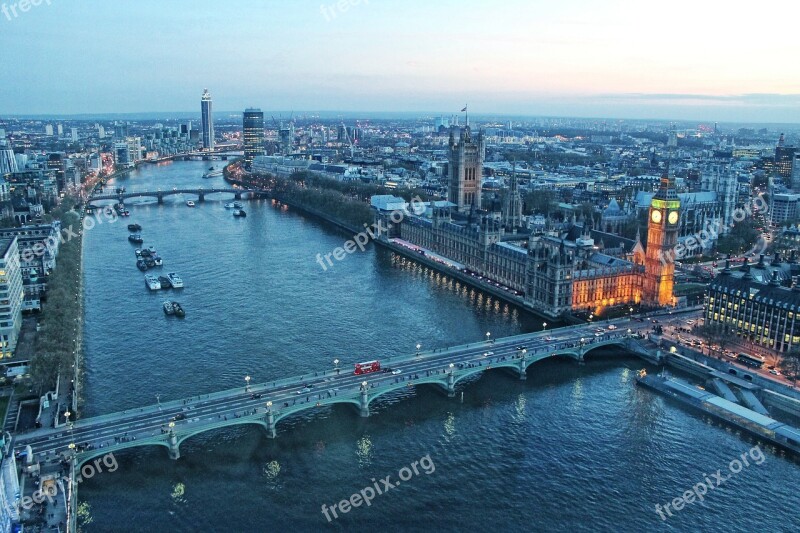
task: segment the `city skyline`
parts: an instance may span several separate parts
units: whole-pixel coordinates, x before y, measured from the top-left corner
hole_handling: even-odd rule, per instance
[[[0,89],[1,114],[143,113],[193,109],[198,88],[210,87],[218,109],[243,109],[249,106],[310,112],[317,110],[447,113],[458,102],[469,102],[472,110],[497,114],[790,123],[800,123],[800,74],[786,68],[798,45],[772,37],[791,34],[791,18],[772,16],[784,1],[765,13],[675,2],[666,11],[621,0],[597,6],[581,1],[559,6],[515,1],[501,11],[488,4],[444,2],[431,6],[416,1],[399,5],[373,0],[329,4],[309,1],[253,7],[238,1],[219,6],[209,1],[164,6],[145,1],[123,10],[90,1],[77,5],[46,1],[24,12],[6,9],[0,15],[0,46],[18,63],[16,76]],[[52,63],[68,40],[82,33],[97,35],[66,61]],[[660,26],[676,30],[653,35],[651,26],[656,17]],[[235,24],[236,40],[227,35],[228,24]],[[150,31],[154,38],[143,40],[139,30]],[[127,32],[109,31],[118,27],[130,28]]]

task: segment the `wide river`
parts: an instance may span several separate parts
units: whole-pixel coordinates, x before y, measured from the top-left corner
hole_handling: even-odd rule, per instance
[[[427,386],[377,406],[367,420],[345,405],[279,423],[277,440],[268,440],[261,428],[248,426],[202,434],[183,443],[179,461],[171,461],[163,448],[139,448],[116,454],[119,468],[83,482],[79,491],[85,531],[243,532],[345,530],[364,531],[798,531],[800,463],[754,441],[633,384],[641,361],[614,353],[579,366],[571,361],[545,361],[531,368],[525,383],[501,372],[490,373],[463,387],[463,403]],[[98,225],[85,234],[85,362],[83,417],[105,413],[203,393],[244,385],[248,374],[256,383],[330,366],[336,357],[346,369],[357,361],[411,352],[419,342],[425,349],[482,340],[487,331],[497,337],[541,329],[541,320],[375,247],[350,255],[325,272],[314,258],[342,245],[347,236],[322,222],[263,200],[246,203],[247,219],[233,218],[220,195],[189,209],[184,202],[192,197],[168,197],[161,206],[152,199],[129,200],[132,217]],[[146,246],[153,245],[164,259],[163,272],[175,271],[183,277],[186,287],[172,297],[182,303],[188,315],[182,321],[162,314],[164,294],[149,293],[135,264],[134,247],[127,240],[127,223],[141,223]],[[210,162],[182,162],[142,168],[116,181],[128,191],[223,186],[223,178],[201,179]],[[655,511],[709,477],[714,485],[703,498],[662,517]],[[328,520],[322,510],[370,487],[376,498]],[[735,475],[729,471],[730,462],[751,450],[753,459]],[[730,478],[716,488],[716,471]],[[388,491],[381,478],[394,485],[402,476],[407,479]]]

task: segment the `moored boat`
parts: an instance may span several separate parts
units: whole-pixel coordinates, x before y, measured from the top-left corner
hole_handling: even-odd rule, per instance
[[[166,315],[173,315],[175,312],[174,306],[173,306],[172,302],[168,301],[164,301],[163,304],[163,309]]]
[[[138,224],[134,223],[135,224],[128,224],[127,229],[132,232],[137,232],[141,231],[142,227]]]
[[[233,203],[231,202],[232,203],[227,203],[223,206],[227,209],[233,209],[235,207]]]
[[[139,259],[136,264],[137,268],[139,268],[142,272],[146,271],[148,267],[147,266],[145,261],[141,259]]]
[[[243,209],[243,205],[242,203],[238,201],[234,201],[233,204],[234,208],[239,209]]]
[[[135,254],[137,258],[140,258],[142,255],[142,250],[140,249],[135,249]]]
[[[176,316],[181,318],[185,316],[185,311],[181,305],[178,302],[174,301],[172,303],[174,310]]]
[[[153,258],[155,266],[161,266],[163,265],[163,261],[161,257],[156,255]]]
[[[167,274],[167,276],[171,283],[173,288],[183,288],[184,284],[181,278],[177,273],[173,272]]]
[[[246,217],[246,213],[244,210],[240,209],[237,209],[233,211],[233,216],[236,217]]]
[[[190,200],[186,202],[186,205],[189,207],[195,207],[195,202],[191,200]]]
[[[151,275],[145,275],[145,281],[147,288],[154,291],[162,289],[160,283],[156,277]]]
[[[143,242],[141,235],[137,233],[138,234],[132,234],[128,236],[128,240],[133,243],[139,244]]]
[[[165,276],[159,276],[158,279],[161,284],[161,288],[164,289],[168,289],[172,288],[172,285],[169,279]]]

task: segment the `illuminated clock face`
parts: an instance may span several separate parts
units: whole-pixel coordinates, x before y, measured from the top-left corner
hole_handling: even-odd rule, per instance
[[[673,225],[677,223],[678,221],[679,215],[677,211],[673,211],[669,213],[668,218],[668,222]]]
[[[656,223],[660,223],[662,219],[662,214],[660,211],[654,210],[651,214],[651,218],[652,222]]]

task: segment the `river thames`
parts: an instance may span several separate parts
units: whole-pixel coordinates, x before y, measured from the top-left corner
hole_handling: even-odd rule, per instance
[[[218,531],[233,532],[345,530],[368,531],[661,531],[796,531],[800,463],[763,444],[764,462],[751,464],[698,501],[662,520],[654,508],[672,501],[755,446],[757,442],[633,385],[641,360],[610,353],[579,366],[573,361],[545,361],[532,366],[524,383],[501,372],[489,373],[465,386],[463,402],[425,387],[377,404],[367,420],[345,405],[279,423],[277,440],[268,440],[262,428],[242,427],[203,434],[181,444],[181,459],[171,462],[163,448],[139,448],[116,454],[120,467],[81,483],[79,494],[85,531]],[[165,401],[243,385],[248,374],[256,383],[331,366],[336,358],[346,370],[359,361],[413,352],[418,342],[426,349],[483,340],[488,330],[494,338],[541,329],[541,320],[379,248],[353,253],[324,272],[314,257],[333,251],[349,237],[324,223],[266,200],[246,202],[247,219],[236,219],[223,205],[232,195],[215,195],[191,209],[184,204],[194,196],[129,200],[131,217],[97,225],[85,234],[84,417]],[[127,223],[141,223],[144,246],[154,246],[165,261],[161,271],[180,273],[186,287],[168,296],[185,306],[186,319],[167,318],[160,307],[168,292],[150,293],[135,265],[134,246],[127,241]],[[224,186],[223,178],[201,179],[210,162],[181,162],[141,168],[112,183],[130,191]],[[374,500],[328,522],[322,511],[389,476],[396,483],[399,471],[424,457],[429,466]]]

